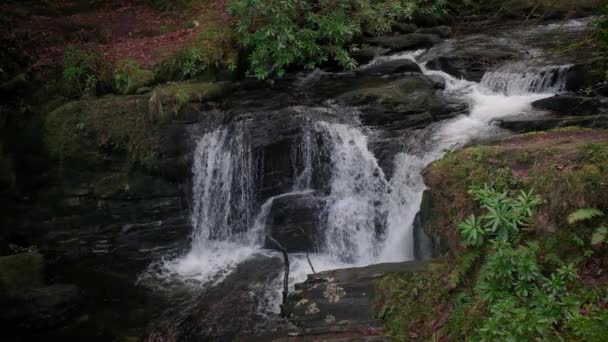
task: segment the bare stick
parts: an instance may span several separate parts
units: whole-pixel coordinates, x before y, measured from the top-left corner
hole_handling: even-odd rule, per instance
[[[311,261],[309,257],[309,252],[307,247],[305,254],[306,252],[306,257],[311,269],[314,275],[316,272]],[[310,239],[308,235],[301,227],[296,228],[303,234],[308,241],[308,242],[312,244]]]
[[[275,244],[283,254],[285,271],[284,275],[283,286],[282,301],[281,310],[283,315],[286,315],[286,307],[288,299],[289,274],[290,268],[289,259],[287,251],[272,235],[268,234],[269,240]]]

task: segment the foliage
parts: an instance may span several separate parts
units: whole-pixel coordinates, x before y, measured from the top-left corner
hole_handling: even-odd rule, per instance
[[[118,62],[113,74],[113,86],[116,91],[121,94],[126,94],[133,93],[137,87],[144,86],[151,82],[154,78],[154,75],[151,71],[143,70],[139,64],[135,60],[126,59]]]
[[[472,187],[469,192],[480,203],[482,208],[487,210],[487,213],[480,217],[472,215],[458,226],[458,228],[466,244],[470,246],[479,246],[483,244],[484,240],[484,236],[495,236],[500,240],[505,242],[510,241],[517,241],[520,228],[525,225],[527,221],[532,215],[532,209],[541,203],[540,197],[531,191],[527,192],[521,191],[517,197],[511,197],[508,191],[499,191],[488,185],[481,187]]]
[[[586,208],[584,209],[580,209],[574,212],[568,216],[568,222],[569,224],[573,224],[578,222],[585,221],[598,217],[603,216],[603,212],[596,209],[590,208]]]
[[[263,79],[274,76],[282,77],[290,66],[300,66],[310,70],[330,60],[335,62],[345,69],[352,69],[356,64],[350,55],[353,39],[362,32],[362,27],[369,27],[378,32],[386,32],[397,19],[410,18],[417,10],[424,10],[429,13],[438,13],[442,7],[444,0],[425,1],[421,0],[340,0],[334,1],[324,0],[320,1],[300,0],[232,0],[229,6],[231,14],[237,18],[236,32],[238,43],[250,50],[249,61],[249,69],[256,77]]]
[[[96,57],[93,53],[76,48],[72,46],[68,46],[64,54],[63,71],[63,77],[69,93],[81,96],[90,91],[95,89],[98,81],[98,76],[96,73]]]
[[[228,26],[224,24],[215,24],[200,32],[191,44],[179,50],[170,58],[161,64],[160,68],[160,72],[169,76],[167,78],[180,80],[199,77],[206,73],[224,69],[235,70],[237,66],[238,53],[233,47],[232,32]]]

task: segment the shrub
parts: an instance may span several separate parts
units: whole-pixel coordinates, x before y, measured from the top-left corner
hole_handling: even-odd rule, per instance
[[[92,91],[96,88],[98,80],[97,70],[97,56],[91,52],[79,49],[73,46],[68,46],[64,54],[63,71],[63,77],[68,95],[74,95],[81,96],[88,92]]]
[[[150,71],[142,69],[136,61],[127,59],[118,62],[114,71],[113,82],[113,87],[118,93],[125,94],[133,93],[138,87],[146,86],[154,80],[154,73]]]
[[[175,53],[167,60],[161,63],[159,72],[162,76],[161,77],[169,80],[180,79],[180,80],[200,77],[208,73],[212,75],[216,72],[226,69],[232,70],[236,69],[238,56],[237,52],[233,46],[232,32],[229,26],[225,24],[217,23],[201,31],[193,42],[189,45],[179,50]]]
[[[330,60],[337,62],[342,68],[349,69],[355,67],[355,62],[349,54],[353,49],[352,41],[361,31],[363,27],[369,27],[378,32],[388,31],[396,19],[409,18],[419,9],[431,13],[439,12],[444,2],[443,0],[424,1],[420,0],[391,0],[387,1],[367,0],[308,1],[304,0],[233,0],[229,6],[231,14],[237,18],[236,31],[238,42],[250,51],[248,63],[250,72],[260,79],[276,76],[282,77],[290,66],[295,66],[313,69],[319,65]]]

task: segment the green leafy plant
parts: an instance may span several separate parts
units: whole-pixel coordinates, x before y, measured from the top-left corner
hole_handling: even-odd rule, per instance
[[[64,54],[63,73],[63,78],[69,93],[75,94],[81,96],[90,91],[96,88],[98,81],[98,77],[96,74],[96,58],[94,54],[69,45]]]
[[[133,60],[129,59],[125,59],[117,62],[114,72],[113,79],[113,87],[118,93],[125,94],[133,93],[138,87],[146,86],[154,80],[154,73],[148,70],[145,70],[141,68],[140,64]]]
[[[211,73],[224,69],[234,71],[237,66],[238,55],[233,45],[232,33],[230,29],[227,25],[218,23],[200,32],[194,42],[184,48],[180,49],[167,60],[160,65],[161,73],[171,75],[167,78],[187,79],[199,77],[208,72]]]
[[[312,1],[308,0],[232,0],[229,5],[230,13],[237,18],[236,33],[238,42],[249,51],[249,71],[262,80],[273,76],[282,77],[291,66],[303,67],[310,70],[328,61],[333,61],[345,69],[353,69],[356,64],[350,54],[353,49],[352,41],[362,32],[363,27],[370,27],[377,32],[387,32],[398,18],[409,18],[417,11],[437,12],[441,11],[444,0],[425,1],[421,0],[333,0]]]
[[[484,237],[491,237],[495,236],[502,241],[511,241],[517,239],[520,230],[526,223],[532,214],[532,210],[541,203],[540,197],[531,191],[527,192],[522,191],[515,197],[510,195],[509,191],[499,191],[488,185],[481,187],[473,187],[468,191],[480,204],[482,208],[486,210],[485,214],[481,216],[471,215],[457,227],[466,245],[475,247],[482,245],[484,241]]]

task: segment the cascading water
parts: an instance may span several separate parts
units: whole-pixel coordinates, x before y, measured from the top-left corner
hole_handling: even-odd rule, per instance
[[[324,195],[323,227],[319,229],[321,243],[310,257],[317,271],[387,262],[410,260],[414,258],[413,221],[419,209],[425,187],[421,174],[425,167],[442,156],[445,151],[474,139],[489,136],[501,130],[491,124],[493,120],[529,111],[533,101],[550,96],[563,89],[566,66],[553,66],[541,68],[525,68],[523,64],[507,65],[486,74],[480,83],[457,79],[443,72],[428,70],[421,64],[424,74],[440,76],[446,80],[444,95],[458,98],[470,104],[470,114],[431,125],[423,130],[425,138],[413,142],[406,152],[395,155],[393,176],[388,180],[369,147],[366,132],[358,126],[320,121],[307,123],[302,129],[302,134],[292,148],[293,182],[290,192],[272,197],[259,204],[256,199],[256,163],[243,126],[236,125],[220,128],[199,138],[195,154],[193,170],[193,201],[192,224],[194,228],[191,251],[184,256],[165,263],[166,273],[206,283],[219,281],[241,262],[259,253],[272,253],[263,249],[266,222],[275,201],[293,195],[304,195],[320,190]],[[291,254],[291,283],[302,281],[311,270],[303,255]],[[330,170],[328,179],[321,190],[313,180],[315,173],[323,168]],[[421,51],[381,57],[385,60],[404,58],[416,61]]]

